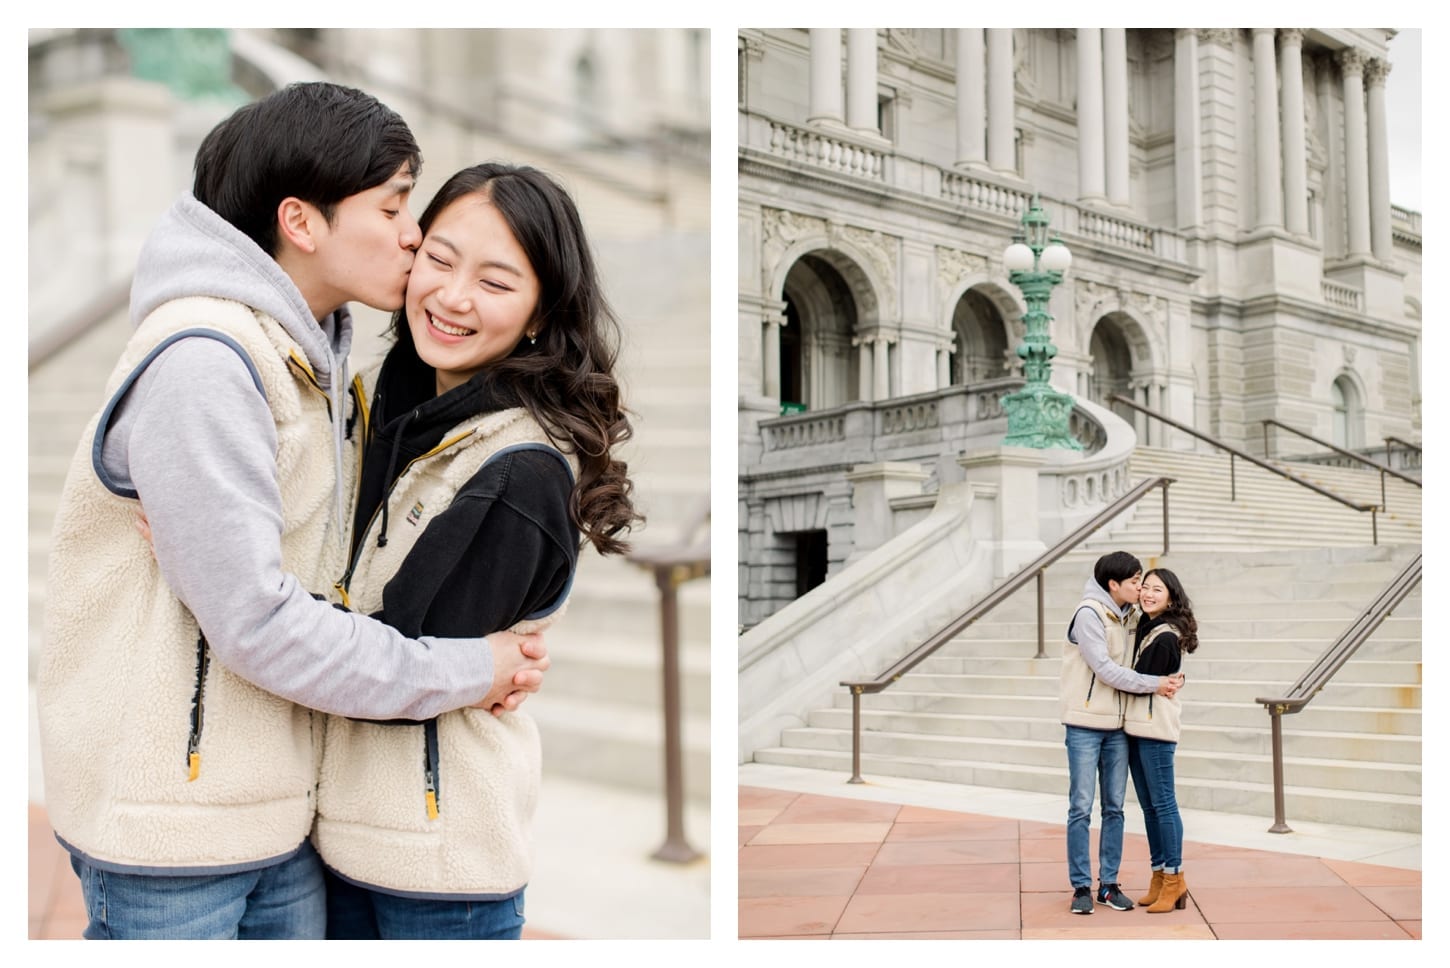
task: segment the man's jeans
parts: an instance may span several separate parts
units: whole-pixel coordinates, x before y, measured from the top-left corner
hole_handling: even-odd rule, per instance
[[[117,873],[101,870],[73,856],[70,862],[81,882],[89,922],[82,935],[88,939],[316,939],[324,938],[326,909],[322,865],[310,842],[305,842],[296,855],[273,866],[240,873],[196,876],[159,876]]]
[[[524,922],[524,892],[506,899],[494,901],[434,900],[400,897],[360,887],[345,881],[328,870],[326,877],[328,896],[328,939],[515,940],[520,939]]]
[[[1090,859],[1090,825],[1095,783],[1101,782],[1101,821],[1099,863],[1099,883],[1117,883],[1122,852],[1125,796],[1128,772],[1128,747],[1126,734],[1121,730],[1098,730],[1067,725],[1065,743],[1068,756],[1070,780],[1067,837],[1069,875],[1072,887],[1091,886],[1092,878]]]
[[[1143,811],[1152,869],[1173,873],[1181,872],[1183,828],[1175,791],[1174,762],[1176,743],[1129,736],[1129,765],[1137,798]]]

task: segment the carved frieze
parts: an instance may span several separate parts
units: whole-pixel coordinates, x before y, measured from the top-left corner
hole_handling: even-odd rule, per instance
[[[827,224],[824,219],[773,208],[764,208],[762,214],[762,247],[763,251],[762,268],[762,288],[767,287],[784,252],[802,238],[814,236],[827,237]]]
[[[986,273],[989,261],[983,256],[945,247],[938,246],[936,250],[938,278],[943,297],[952,292],[962,279],[971,276]]]
[[[894,306],[896,302],[897,256],[899,240],[886,235],[878,230],[868,231],[855,226],[833,226],[833,233],[863,253],[875,268],[883,290],[882,305]]]

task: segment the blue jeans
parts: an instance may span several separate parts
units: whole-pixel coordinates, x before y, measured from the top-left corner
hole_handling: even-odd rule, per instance
[[[1126,734],[1120,730],[1098,730],[1067,725],[1065,742],[1068,758],[1070,783],[1067,840],[1069,874],[1072,887],[1091,886],[1090,825],[1095,785],[1100,782],[1101,796],[1101,821],[1099,863],[1099,883],[1117,883],[1122,852],[1125,798],[1128,770],[1128,747]]]
[[[462,901],[406,898],[364,888],[346,881],[327,870],[327,939],[516,940],[520,938],[525,919],[523,893],[498,901]]]
[[[1143,811],[1152,869],[1173,873],[1181,872],[1183,828],[1175,792],[1174,763],[1176,743],[1129,736],[1129,765],[1136,794]]]
[[[191,876],[165,876],[118,873],[102,870],[72,855],[71,864],[80,880],[88,919],[83,938],[92,939],[323,939],[326,909],[322,863],[309,842],[305,842],[295,856],[269,867],[232,874]]]

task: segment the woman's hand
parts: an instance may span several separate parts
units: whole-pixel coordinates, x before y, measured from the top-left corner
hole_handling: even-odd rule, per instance
[[[486,696],[471,708],[488,709],[495,717],[516,710],[529,694],[540,690],[543,680],[543,675],[551,665],[541,633],[524,635],[503,631],[489,634],[486,638],[493,652],[494,668],[494,685]]]
[[[1160,677],[1160,683],[1155,693],[1166,698],[1173,697],[1183,684],[1186,677],[1182,672]]]

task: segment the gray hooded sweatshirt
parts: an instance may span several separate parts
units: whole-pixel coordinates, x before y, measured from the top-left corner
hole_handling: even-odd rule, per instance
[[[232,672],[281,697],[323,712],[355,717],[424,719],[480,701],[492,685],[492,655],[484,639],[405,638],[390,627],[313,598],[294,576],[281,571],[282,508],[276,468],[277,437],[273,417],[243,357],[223,343],[207,338],[182,338],[148,364],[114,415],[100,457],[113,481],[136,489],[151,527],[155,555],[165,581],[196,618],[219,661]],[[187,193],[175,203],[142,247],[130,297],[133,326],[166,301],[191,295],[235,300],[274,317],[300,345],[332,407],[336,466],[340,467],[352,319],[345,306],[318,324],[290,276],[250,239]],[[337,541],[348,540],[346,481],[336,482]]]
[[[1122,693],[1154,693],[1162,680],[1159,676],[1140,674],[1113,661],[1108,655],[1105,629],[1101,618],[1089,608],[1083,606],[1074,615],[1067,634],[1068,639],[1076,645],[1086,664],[1098,679]],[[1094,578],[1088,577],[1081,597],[1101,602],[1110,610],[1126,618],[1131,606],[1119,606]]]

